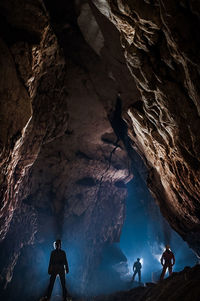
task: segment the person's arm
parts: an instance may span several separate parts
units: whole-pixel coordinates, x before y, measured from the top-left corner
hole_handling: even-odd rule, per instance
[[[133,269],[133,273],[135,268],[135,264],[134,262]]]
[[[173,253],[172,254],[172,265],[176,264],[175,263],[175,257]]]
[[[64,262],[66,273],[69,273],[69,269],[68,262],[66,257],[66,253],[64,251]]]
[[[162,266],[164,265],[164,261],[163,263],[164,259],[163,253],[160,261]]]
[[[51,254],[48,268],[48,274],[51,274],[52,272],[52,260],[53,256],[51,252]]]

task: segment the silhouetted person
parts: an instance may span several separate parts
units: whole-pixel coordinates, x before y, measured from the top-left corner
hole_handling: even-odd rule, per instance
[[[138,274],[139,282],[141,282],[141,270],[142,266],[140,262],[140,258],[137,258],[137,260],[134,264],[133,267],[133,271],[134,273],[132,278],[133,282],[137,273]]]
[[[163,253],[161,259],[161,263],[163,267],[162,274],[161,272],[160,280],[163,280],[167,269],[168,269],[169,273],[170,276],[172,273],[172,268],[175,263],[175,258],[173,253],[170,249],[170,246],[168,245],[166,245],[166,249]]]
[[[54,249],[51,253],[48,270],[48,274],[50,274],[50,281],[47,294],[47,300],[50,300],[55,280],[57,275],[59,275],[62,287],[63,295],[63,300],[66,300],[67,295],[68,295],[66,287],[65,278],[65,272],[68,273],[69,273],[69,269],[65,251],[61,250],[61,240],[56,240],[55,244],[54,242],[55,251]]]

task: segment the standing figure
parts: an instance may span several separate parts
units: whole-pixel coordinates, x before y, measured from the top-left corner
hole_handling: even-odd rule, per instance
[[[54,284],[55,280],[57,275],[59,275],[62,287],[63,295],[63,301],[65,301],[67,297],[67,292],[65,280],[65,272],[68,273],[69,273],[69,269],[65,251],[61,250],[61,240],[58,239],[54,244],[55,251],[54,249],[51,253],[48,270],[48,274],[51,275],[50,278],[47,295],[47,300],[50,300]]]
[[[138,273],[139,282],[141,282],[141,270],[142,266],[140,262],[140,258],[137,258],[137,260],[134,264],[133,267],[133,271],[134,273],[132,278],[133,282],[137,273]]]
[[[170,249],[170,246],[168,245],[166,245],[166,249],[163,253],[161,259],[161,263],[163,267],[162,274],[161,272],[160,280],[163,280],[167,269],[168,269],[169,273],[170,276],[172,273],[172,268],[175,263],[175,258],[173,253]]]

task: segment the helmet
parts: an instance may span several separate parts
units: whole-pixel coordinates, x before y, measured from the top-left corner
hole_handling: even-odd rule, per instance
[[[168,244],[167,243],[165,247],[167,248],[165,249],[170,249],[170,245]]]
[[[54,247],[55,249],[59,247],[60,246],[61,248],[61,241],[62,240],[58,239],[54,242]]]
[[[140,261],[140,258],[137,258],[137,261]]]

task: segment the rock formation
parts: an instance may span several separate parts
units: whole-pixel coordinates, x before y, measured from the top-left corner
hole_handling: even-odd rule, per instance
[[[133,145],[144,159],[149,170],[148,185],[159,205],[163,214],[168,220],[171,226],[199,253],[199,148],[200,144],[199,135],[199,89],[198,85],[199,77],[199,39],[198,30],[200,25],[199,20],[199,5],[196,0],[191,2],[183,1],[102,1],[94,0],[93,2],[102,13],[113,22],[120,32],[122,44],[128,67],[135,80],[137,87],[141,94],[141,99],[134,103],[130,103],[128,109],[123,111],[123,116],[128,125],[128,133]]]
[[[125,91],[127,81],[134,85],[126,95],[127,99],[136,88],[126,66],[120,47],[118,32],[111,27],[115,35],[114,40],[119,48],[108,71],[106,61],[102,61],[89,47],[82,36],[77,21],[77,15],[72,3],[61,2],[56,9],[53,3],[47,3],[47,10],[41,1],[26,4],[21,3],[23,9],[19,12],[17,3],[2,3],[2,12],[6,25],[3,37],[2,59],[4,63],[2,71],[2,95],[8,89],[8,96],[2,100],[2,128],[6,130],[1,132],[2,158],[1,180],[2,194],[1,222],[2,256],[1,269],[2,285],[5,289],[12,278],[13,270],[16,264],[22,248],[29,249],[28,244],[41,244],[46,240],[51,244],[56,235],[75,240],[81,236],[86,241],[85,264],[81,269],[82,280],[88,279],[89,270],[93,267],[104,243],[118,241],[124,217],[124,202],[126,194],[125,184],[132,178],[129,161],[122,142],[112,128],[109,120],[115,117],[116,94],[118,90]],[[124,79],[123,84],[113,80],[112,69],[119,69]],[[81,218],[80,228],[83,233],[73,230],[73,225],[68,232],[68,225],[77,224]],[[91,242],[91,252],[87,253],[87,241]],[[29,251],[26,256],[27,266],[31,255]],[[17,232],[18,234],[13,243],[9,243]],[[110,51],[105,50],[108,57]],[[9,99],[10,107],[8,107],[7,99]],[[10,118],[9,124],[5,118]]]
[[[0,105],[0,154],[1,158],[0,185],[0,232],[1,248],[0,277],[2,291],[9,285],[10,295],[16,290],[11,281],[15,267],[15,282],[20,272],[19,265],[27,267],[27,263],[37,251],[36,247],[49,243],[58,236],[71,245],[81,238],[83,242],[83,251],[80,260],[85,263],[79,267],[83,292],[95,271],[105,244],[119,241],[124,215],[126,192],[126,185],[136,172],[147,184],[163,214],[170,224],[200,256],[199,242],[199,132],[199,49],[199,25],[200,9],[197,1],[143,1],[123,0],[59,1],[26,0],[10,1],[2,0],[0,4],[1,27],[0,34]],[[45,255],[42,246],[39,251],[42,259]]]
[[[195,300],[195,301],[199,299],[199,293],[200,291],[199,286],[196,285],[200,278],[200,271],[199,264],[193,268],[186,267],[183,271],[179,273],[175,273],[170,277],[162,282],[156,285],[153,283],[147,283],[146,287],[140,286],[126,292],[119,292],[116,294],[94,298],[95,301],[117,301],[124,300],[145,301],[147,300],[152,301],[169,300],[176,301],[187,300],[185,301]]]

